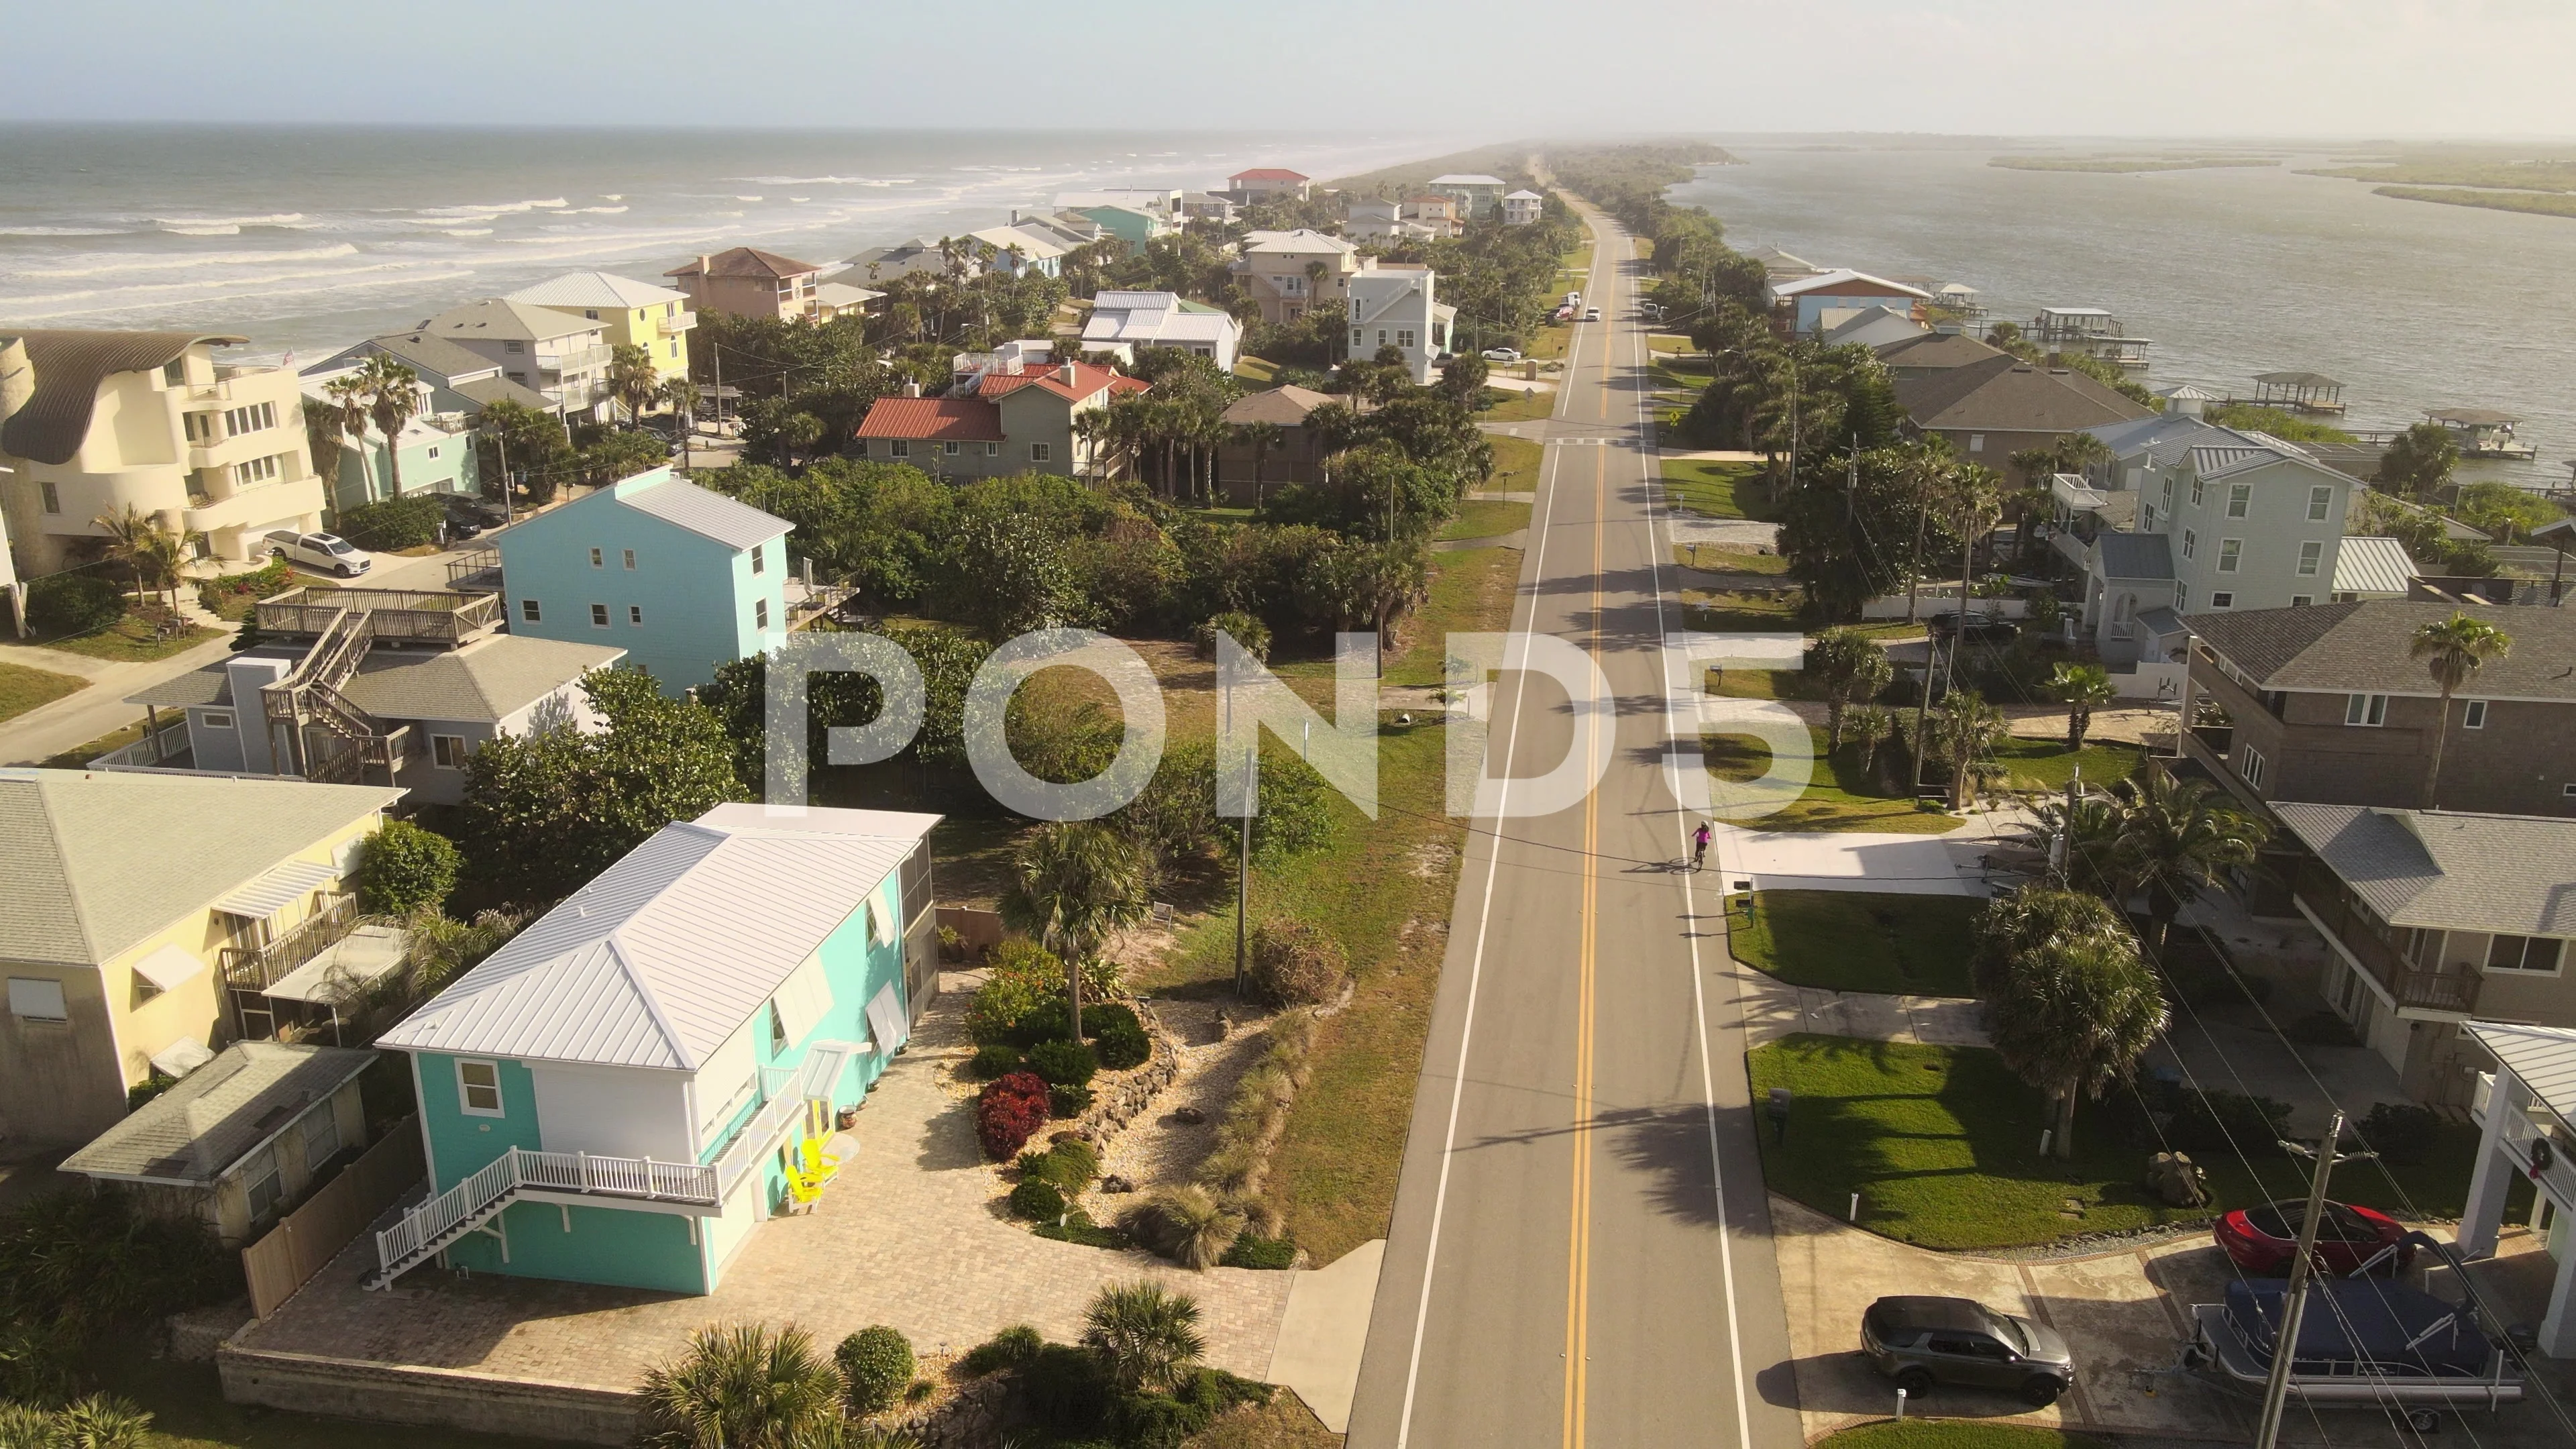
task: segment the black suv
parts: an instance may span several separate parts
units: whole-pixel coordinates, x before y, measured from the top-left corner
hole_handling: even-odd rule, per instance
[[[2044,1407],[2054,1402],[2072,1382],[2073,1370],[2069,1346],[2054,1330],[2025,1318],[1995,1312],[1969,1299],[1921,1296],[1895,1296],[1878,1299],[1863,1315],[1861,1349],[1876,1370],[1918,1398],[1937,1383],[2013,1390],[2031,1404]]]
[[[475,538],[486,530],[501,527],[508,521],[506,512],[501,505],[467,494],[447,494],[442,496],[449,537],[453,539]]]

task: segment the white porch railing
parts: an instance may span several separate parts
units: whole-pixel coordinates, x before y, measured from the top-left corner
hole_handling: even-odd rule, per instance
[[[447,1191],[406,1213],[398,1223],[376,1235],[380,1271],[367,1284],[379,1288],[489,1220],[525,1190],[534,1189],[718,1207],[717,1170],[701,1164],[576,1153],[526,1151],[514,1147]]]

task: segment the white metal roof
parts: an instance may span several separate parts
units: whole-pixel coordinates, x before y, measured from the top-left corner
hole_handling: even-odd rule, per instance
[[[2412,580],[2421,570],[2398,538],[2378,536],[2346,536],[2340,542],[2332,577],[2332,589],[2337,593],[2373,594],[2401,598],[2408,594]]]
[[[792,525],[755,507],[670,475],[667,468],[658,470],[659,481],[624,480],[608,491],[617,503],[664,520],[737,549],[747,549],[791,531]]]
[[[1893,295],[1928,299],[1929,294],[1921,289],[1848,269],[1835,270],[1776,283],[1770,290],[1777,297],[1791,297],[1826,288],[1857,283],[1866,284],[1881,290],[1871,295]]]
[[[937,816],[820,808],[774,816],[759,805],[725,805],[692,822],[667,826],[379,1039],[387,1047],[631,1067],[694,1070],[742,1025],[913,850]]]
[[[2528,1087],[2562,1121],[2576,1124],[2576,1029],[2473,1021],[2464,1024],[2471,1036]]]
[[[1453,184],[1458,185],[1483,185],[1500,186],[1506,184],[1499,178],[1482,174],[1448,174],[1433,178],[1428,184],[1434,186]]]
[[[303,861],[287,861],[217,902],[215,908],[220,912],[250,919],[264,920],[332,879],[336,873],[330,865]]]
[[[688,301],[686,293],[602,271],[585,271],[568,273],[503,295],[503,300],[553,308],[640,308]]]

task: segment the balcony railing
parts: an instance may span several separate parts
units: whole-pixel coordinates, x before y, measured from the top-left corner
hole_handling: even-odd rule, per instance
[[[418,642],[452,645],[464,642],[500,624],[500,605],[494,596],[426,591],[356,588],[301,588],[256,604],[260,630],[276,634],[320,634],[341,610],[366,613],[375,641]]]
[[[262,991],[350,934],[358,922],[356,897],[341,893],[322,909],[295,925],[271,942],[250,946],[224,946],[221,951],[221,965],[227,985],[241,990]]]
[[[2320,862],[2304,860],[2292,889],[2298,909],[2349,959],[2372,976],[2400,1009],[2468,1015],[2475,1011],[2483,976],[2467,963],[2428,966],[2412,961],[2384,940],[2351,903],[2343,886]]]
[[[672,336],[694,328],[697,324],[697,318],[694,312],[684,312],[674,316],[666,316],[658,320],[658,331],[665,336]]]

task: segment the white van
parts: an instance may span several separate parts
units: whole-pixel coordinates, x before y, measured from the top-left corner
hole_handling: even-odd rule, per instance
[[[341,577],[354,577],[368,572],[372,564],[371,556],[334,535],[326,533],[300,534],[289,529],[268,533],[267,540],[272,555],[300,567],[334,573]]]

